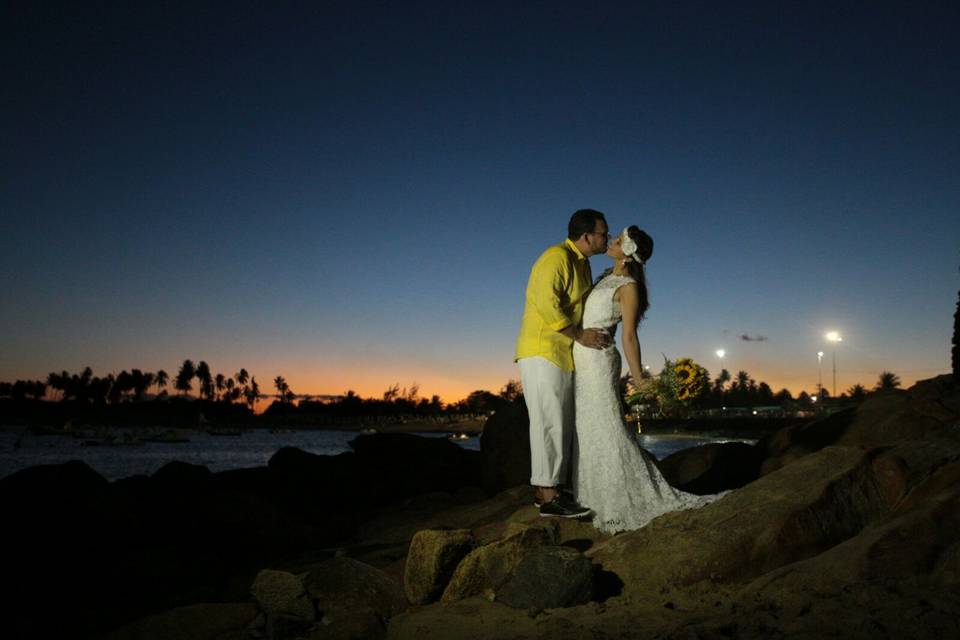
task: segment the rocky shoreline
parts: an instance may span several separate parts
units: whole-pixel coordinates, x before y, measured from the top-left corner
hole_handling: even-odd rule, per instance
[[[657,638],[898,638],[958,637],[960,628],[960,392],[950,376],[939,376],[901,392],[873,396],[859,407],[819,420],[783,428],[752,445],[736,443],[709,445],[679,452],[659,463],[671,484],[699,494],[734,489],[704,509],[666,514],[642,529],[613,536],[600,535],[588,522],[539,518],[526,483],[529,461],[523,405],[494,415],[484,429],[481,453],[466,451],[449,442],[400,434],[359,436],[351,453],[325,458],[293,449],[279,450],[265,468],[211,474],[206,468],[174,463],[153,474],[109,483],[81,463],[31,468],[0,480],[0,496],[7,514],[9,583],[18,587],[8,599],[13,637],[52,636],[130,638]]]

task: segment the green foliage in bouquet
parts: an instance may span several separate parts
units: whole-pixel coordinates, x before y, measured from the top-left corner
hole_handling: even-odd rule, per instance
[[[689,358],[681,358],[673,362],[664,355],[664,366],[659,375],[644,378],[636,384],[636,390],[624,398],[628,406],[636,404],[658,404],[661,416],[676,416],[684,414],[693,401],[708,388],[709,376],[705,369]]]

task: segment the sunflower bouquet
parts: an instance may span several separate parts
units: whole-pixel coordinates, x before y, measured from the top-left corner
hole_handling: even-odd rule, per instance
[[[624,398],[627,405],[644,404],[658,404],[660,415],[673,416],[684,413],[692,401],[702,393],[708,382],[708,372],[690,358],[681,358],[673,362],[664,355],[664,367],[657,376],[645,377],[635,385],[635,390]]]

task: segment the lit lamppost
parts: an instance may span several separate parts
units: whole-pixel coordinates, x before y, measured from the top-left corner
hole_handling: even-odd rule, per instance
[[[818,366],[818,378],[817,395],[818,397],[822,396],[822,358],[825,352],[819,351],[817,352]]]
[[[825,336],[826,339],[834,344],[832,352],[833,368],[833,396],[836,397],[837,374],[836,359],[836,345],[842,341],[842,338],[837,331],[830,331]]]
[[[721,372],[722,374],[723,367],[722,365],[723,359],[725,355],[725,350],[723,349],[718,349],[715,353],[718,358],[721,369],[718,373],[718,376]]]

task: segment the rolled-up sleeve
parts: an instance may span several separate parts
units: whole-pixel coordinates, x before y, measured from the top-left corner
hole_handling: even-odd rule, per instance
[[[555,331],[559,331],[575,323],[569,298],[569,283],[572,275],[569,270],[569,262],[561,251],[552,251],[544,254],[532,270],[527,290],[527,298],[532,304],[546,327]]]

